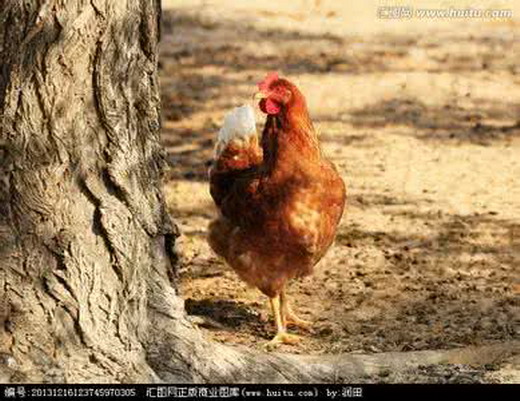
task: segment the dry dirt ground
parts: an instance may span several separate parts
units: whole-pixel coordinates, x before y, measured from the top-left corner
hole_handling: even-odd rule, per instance
[[[354,7],[346,1],[292,1],[261,4],[251,1],[164,1],[160,67],[163,104],[163,140],[172,167],[165,188],[170,209],[182,232],[179,246],[183,253],[181,287],[189,314],[201,317],[201,330],[216,341],[259,348],[275,334],[264,295],[248,287],[212,253],[206,242],[207,226],[216,213],[208,191],[207,168],[212,156],[214,139],[224,116],[231,108],[251,101],[257,82],[273,69],[298,84],[305,95],[326,154],[335,162],[348,186],[348,203],[335,244],[311,276],[289,286],[296,311],[315,324],[310,332],[295,331],[304,337],[297,346],[283,345],[279,352],[306,353],[373,352],[439,349],[486,344],[520,338],[520,62],[520,7],[512,1],[494,2],[495,7],[513,8],[516,18],[503,20],[377,20],[377,1],[368,1]],[[493,381],[493,365],[484,374],[457,368],[473,380]],[[500,380],[519,382],[518,366],[513,360],[502,370],[510,375]],[[425,377],[443,377],[448,382],[445,372],[425,372]]]

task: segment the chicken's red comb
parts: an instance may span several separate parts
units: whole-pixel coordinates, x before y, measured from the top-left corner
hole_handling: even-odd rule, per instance
[[[265,91],[269,90],[270,87],[273,82],[278,80],[279,76],[277,72],[271,72],[267,74],[267,75],[264,79],[264,80],[257,84],[260,91]]]

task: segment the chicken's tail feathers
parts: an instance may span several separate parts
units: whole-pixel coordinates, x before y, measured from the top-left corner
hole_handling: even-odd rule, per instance
[[[234,142],[239,145],[243,142],[244,144],[248,142],[253,138],[257,136],[254,112],[251,106],[247,105],[243,105],[234,109],[226,115],[223,125],[218,134],[215,149],[215,160],[230,143]]]
[[[218,134],[214,154],[214,162],[212,168],[213,171],[217,170],[221,172],[246,169],[255,165],[259,164],[262,158],[262,153],[259,145],[253,108],[249,104],[236,108],[226,115],[224,123]]]

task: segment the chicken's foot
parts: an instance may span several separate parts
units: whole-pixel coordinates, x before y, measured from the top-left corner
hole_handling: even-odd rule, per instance
[[[282,315],[284,326],[288,325],[297,327],[308,330],[312,327],[312,322],[304,320],[298,317],[293,311],[288,301],[284,290],[280,293],[280,298],[282,313]]]
[[[281,297],[282,296],[278,295],[270,299],[270,303],[272,311],[274,316],[277,332],[274,338],[265,345],[266,349],[270,350],[275,348],[281,344],[295,344],[300,341],[300,337],[296,335],[290,334],[286,332],[286,328],[282,314]]]

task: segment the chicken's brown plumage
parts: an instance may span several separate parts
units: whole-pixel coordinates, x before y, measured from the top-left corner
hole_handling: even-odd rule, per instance
[[[272,74],[260,86],[263,97],[259,107],[268,114],[260,143],[255,136],[236,141],[230,141],[216,158],[210,171],[210,192],[221,214],[209,226],[209,242],[214,251],[226,260],[244,281],[256,287],[270,298],[279,332],[272,343],[293,342],[294,338],[285,332],[286,323],[304,323],[293,315],[285,299],[284,287],[290,279],[310,274],[316,264],[323,256],[334,240],[338,224],[343,212],[346,196],[344,183],[332,163],[322,155],[318,139],[309,116],[304,96],[293,84]]]

